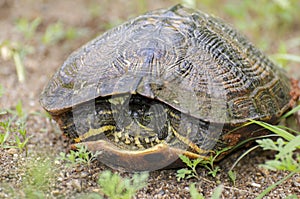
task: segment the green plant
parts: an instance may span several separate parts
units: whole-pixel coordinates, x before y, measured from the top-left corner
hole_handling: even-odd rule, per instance
[[[205,199],[205,197],[197,191],[196,186],[195,188],[195,183],[193,183],[189,185],[190,193],[192,199]]]
[[[261,199],[277,186],[281,184],[285,181],[290,178],[297,173],[299,173],[300,172],[300,168],[298,168],[298,169],[290,173],[286,176],[280,180],[271,185],[265,189],[262,193],[258,195],[255,199]],[[292,195],[291,197],[293,197]]]
[[[288,141],[290,141],[296,137],[291,133],[286,130],[291,130],[289,131],[297,133],[297,131],[295,131],[284,126],[278,126],[270,124],[264,122],[251,120],[252,121],[248,124],[254,123],[259,125],[269,130],[279,136]]]
[[[67,162],[68,165],[85,164],[90,165],[92,161],[94,161],[99,154],[100,152],[93,153],[88,151],[86,146],[79,144],[76,145],[77,149],[78,150],[71,150],[69,154],[66,154],[63,152],[60,153],[59,160]]]
[[[14,61],[18,78],[19,82],[24,82],[25,80],[25,68],[23,62],[25,56],[33,52],[33,48],[30,46],[25,45],[19,42],[12,42],[8,40],[7,40],[0,43],[0,55],[3,59],[7,60],[11,60],[12,59]]]
[[[147,185],[147,180],[149,175],[148,172],[144,172],[139,174],[137,173],[133,174],[132,178],[122,178],[119,174],[113,173],[108,170],[101,173],[98,180],[98,184],[100,185],[102,191],[108,198],[113,199],[130,199],[134,196],[137,191],[141,189]]]
[[[0,129],[3,128],[3,133],[1,130],[0,137],[0,143],[1,147],[4,147],[4,144],[7,140],[10,134],[10,129],[11,121],[9,120],[4,122],[2,121],[0,122],[0,126],[1,128]]]
[[[211,198],[214,199],[220,199],[221,197],[221,196],[223,189],[223,185],[221,184],[215,188],[212,194]]]
[[[272,150],[277,152],[273,160],[268,160],[263,164],[261,166],[267,169],[274,170],[274,171],[278,170],[291,171],[287,176],[275,183],[265,189],[256,199],[260,199],[262,198],[277,186],[281,184],[286,180],[290,178],[295,174],[300,172],[300,155],[295,151],[300,149],[300,132],[294,130],[287,127],[278,125],[279,126],[269,124],[264,122],[251,120],[250,124],[254,123],[263,127],[269,130],[279,137],[276,141],[268,138],[266,139],[257,140],[258,146],[262,147],[265,150]],[[300,106],[299,105],[281,117],[286,118],[294,113],[299,110]],[[292,194],[290,197],[291,198],[295,197]]]
[[[55,169],[54,169],[50,159],[46,158],[37,157],[36,160],[33,160],[28,163],[27,166],[26,174],[24,178],[23,184],[24,184],[26,196],[29,198],[34,198],[34,196],[45,196],[45,193],[50,185],[51,180],[54,176],[54,173]]]
[[[281,138],[278,138],[276,142],[271,139],[264,139],[255,141],[259,144],[260,148],[261,147],[265,150],[272,150],[277,151],[277,153],[274,160],[268,160],[262,167],[273,170],[285,170],[292,171],[297,170],[300,166],[300,155],[295,153],[296,149],[300,149],[300,132],[298,132],[283,126],[278,126],[272,125],[264,122],[254,121],[250,122],[257,124],[269,130]],[[282,117],[286,117],[293,113],[294,111],[299,109],[299,106],[285,115]],[[289,132],[288,130],[296,134],[296,136]]]
[[[220,170],[219,166],[215,166],[214,163],[214,162],[219,155],[224,152],[230,149],[231,148],[225,148],[221,150],[216,152],[217,153],[213,156],[209,156],[208,158],[199,158],[192,160],[190,160],[187,156],[183,155],[180,155],[179,157],[182,161],[184,163],[189,167],[178,170],[176,176],[178,181],[185,178],[187,179],[192,178],[200,179],[196,169],[198,165],[202,166],[206,169],[208,170],[208,174],[214,177],[216,177],[217,174]]]
[[[281,115],[281,119],[285,119],[285,118],[289,117],[300,110],[300,105],[299,105],[295,107],[291,110],[286,113],[282,116]]]
[[[1,147],[4,147],[4,144],[7,140],[10,134],[10,132],[11,120],[8,120],[4,121],[0,121],[0,143]],[[0,118],[3,115],[7,114],[7,111],[5,110],[0,110]],[[3,89],[2,85],[0,85],[0,96],[1,98],[3,92],[2,88]]]
[[[5,187],[4,192],[10,194],[11,198],[47,198],[47,191],[48,191],[52,181],[54,180],[56,171],[54,167],[50,158],[34,155],[35,156],[28,157],[22,165],[22,170],[20,176],[22,181],[19,188],[17,189],[10,187],[10,185],[5,183],[1,183],[1,186]]]
[[[295,55],[286,53],[277,53],[279,54],[274,54],[272,57],[278,61],[283,61],[283,60],[296,62],[300,63],[300,57],[299,55]]]
[[[20,42],[7,40],[2,42],[0,45],[1,53],[0,55],[5,59],[13,59],[16,68],[18,79],[21,83],[25,81],[25,69],[23,61],[27,54],[30,54],[34,52],[34,48],[32,46],[26,45],[26,39],[27,41],[31,39],[35,36],[35,35],[37,27],[39,26],[41,22],[41,18],[37,18],[31,21],[25,18],[19,18],[16,22],[16,27],[19,32],[21,32],[24,37],[25,41]]]
[[[15,122],[15,128],[12,130],[18,133],[15,136],[15,138],[16,148],[20,149],[22,152],[24,148],[27,156],[27,144],[29,140],[32,136],[27,137],[26,124],[26,123],[28,115],[24,112],[22,102],[19,100],[15,108],[15,111],[11,111],[11,109],[9,112],[16,116],[17,116],[17,120]]]
[[[85,194],[81,194],[77,197],[75,198],[84,199],[103,199],[103,196],[97,193],[87,193]]]
[[[5,91],[1,83],[0,85],[0,97],[2,97]]]
[[[193,183],[189,186],[190,192],[190,194],[192,199],[205,199],[205,197],[197,191],[196,186],[195,188],[195,183]],[[220,199],[221,197],[221,195],[223,190],[223,186],[222,184],[218,186],[213,190],[212,194],[211,199]]]
[[[232,182],[235,187],[236,177],[236,172],[232,171],[234,170],[229,170],[228,173],[229,178]]]
[[[268,124],[268,123],[260,121],[251,120],[245,125],[255,124],[267,129],[275,134],[262,136],[255,138],[248,139],[247,141],[255,140],[259,144],[251,148],[240,157],[238,159],[233,165],[227,174],[235,186],[236,173],[232,170],[238,161],[244,157],[245,155],[259,147],[261,147],[265,150],[272,150],[277,152],[274,160],[269,160],[264,163],[265,164],[259,165],[267,169],[274,170],[279,170],[290,171],[291,173],[281,180],[273,184],[263,191],[257,198],[258,199],[262,198],[273,189],[277,186],[283,182],[288,179],[296,173],[300,172],[300,155],[295,151],[300,149],[300,132],[294,130],[284,126]],[[282,116],[281,119],[284,119],[292,115],[296,112],[300,110],[300,104]],[[279,136],[279,138],[275,141],[269,138],[270,137]],[[290,197],[292,198],[295,196],[291,195]]]
[[[28,115],[24,112],[21,101],[18,101],[17,105],[15,106],[15,110],[11,110],[9,109],[5,111],[5,115],[6,113],[8,119],[0,122],[0,126],[3,130],[3,134],[1,131],[0,138],[0,143],[1,147],[6,148],[17,148],[22,152],[25,148],[26,156],[27,154],[27,144],[30,139],[33,136],[28,136],[27,134],[26,127],[26,123]],[[10,134],[14,134],[14,140],[15,141],[9,140]]]
[[[277,151],[277,153],[274,160],[269,160],[264,163],[266,164],[260,165],[263,167],[272,170],[281,170],[294,171],[300,168],[300,155],[295,153],[296,149],[300,149],[300,134],[293,139],[288,142],[284,141],[282,138],[278,138],[276,142],[270,139],[257,140],[257,143],[265,150],[272,150]]]
[[[177,176],[177,181],[181,181],[180,180],[185,178],[187,179],[191,178],[195,178],[199,180],[200,178],[197,172],[196,168],[201,161],[205,161],[203,159],[197,158],[199,159],[190,160],[187,156],[183,155],[181,155],[179,156],[183,163],[184,162],[188,167],[189,168],[184,168],[177,171],[176,178]]]
[[[290,195],[285,198],[287,199],[299,199],[299,197],[295,194],[291,195]]]
[[[20,33],[22,37],[22,41],[11,40],[7,39],[0,42],[0,55],[3,59],[8,60],[13,60],[15,65],[18,78],[19,82],[24,82],[26,78],[26,72],[24,64],[24,60],[28,54],[34,53],[35,49],[35,45],[27,45],[33,43],[39,43],[41,42],[47,45],[59,42],[63,39],[72,39],[78,36],[80,32],[73,28],[68,28],[66,29],[63,23],[59,22],[52,24],[48,25],[43,35],[37,34],[37,30],[42,21],[42,19],[38,17],[31,21],[25,18],[20,18],[16,20],[15,27]]]
[[[183,5],[190,8],[196,8],[197,1],[195,0],[181,0],[182,5]]]
[[[243,1],[232,1],[225,4],[224,7],[225,12],[229,15],[234,19],[236,25],[241,29],[252,32],[251,35],[257,39],[255,40],[260,40],[260,47],[265,49],[271,45],[272,39],[279,36],[283,36],[287,32],[289,28],[294,26],[297,19],[297,11],[300,7],[300,5],[297,0],[278,0],[274,1],[262,0],[245,0]],[[269,30],[277,30],[275,35],[271,36],[272,32]],[[257,6],[257,2],[258,3],[265,6]],[[246,23],[244,21],[248,19],[252,19]],[[268,36],[262,35],[263,34],[268,34]]]
[[[64,39],[71,39],[75,38],[78,34],[78,30],[77,32],[74,28],[69,28],[65,29],[65,25],[61,22],[56,22],[56,23],[48,25],[48,26],[42,38],[42,41],[45,45],[54,44]]]
[[[290,63],[299,64],[300,62],[300,56],[289,52],[289,48],[290,49],[296,48],[300,46],[300,37],[296,37],[287,41],[282,41],[279,46],[277,52],[271,55],[270,54],[270,58],[274,60],[283,67],[285,68],[292,67]]]
[[[25,39],[32,39],[34,35],[35,34],[38,27],[41,23],[42,21],[40,17],[38,17],[31,21],[27,20],[29,19],[23,18],[19,18],[16,22],[16,28],[24,35]]]

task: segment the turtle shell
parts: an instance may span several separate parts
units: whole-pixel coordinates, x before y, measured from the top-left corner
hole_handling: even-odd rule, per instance
[[[71,54],[62,66],[55,74],[43,91],[40,101],[43,107],[52,114],[58,114],[71,107],[98,97],[102,97],[125,93],[136,93],[149,98],[154,98],[182,112],[203,120],[213,122],[222,122],[234,124],[244,122],[250,119],[267,119],[282,114],[288,107],[290,87],[290,81],[283,71],[279,68],[250,43],[247,39],[221,20],[204,13],[177,5],[169,9],[150,12],[133,19],[107,32],[91,41],[78,50]]]
[[[251,132],[253,126],[233,134],[227,132],[250,119],[255,119],[273,122],[289,108],[291,85],[290,81],[283,70],[278,67],[243,36],[234,29],[216,17],[177,5],[171,8],[153,11],[137,17],[99,36],[71,54],[61,67],[57,71],[42,92],[40,100],[41,104],[58,122],[62,129],[67,128],[74,122],[71,111],[73,107],[79,107],[79,123],[90,123],[90,113],[83,114],[86,104],[94,100],[101,104],[96,110],[96,114],[106,114],[102,107],[109,107],[111,101],[104,101],[109,97],[125,95],[134,95],[139,97],[134,99],[137,104],[145,98],[144,104],[156,102],[163,104],[163,110],[172,110],[167,117],[174,118],[175,125],[178,112],[187,116],[202,123],[192,134],[202,140],[202,143],[216,142],[218,135],[222,134],[223,146],[234,145],[250,136],[255,136]],[[92,151],[102,150],[109,161],[112,156],[118,157],[110,164],[133,170],[148,170],[162,161],[167,162],[178,154],[186,152],[190,157],[197,157],[197,154],[189,152],[183,148],[169,147],[165,143],[159,144],[142,151],[133,151],[123,150],[105,140],[97,139],[86,143]],[[184,137],[189,133],[179,135],[179,139],[190,146],[194,146],[190,139]],[[224,129],[218,130],[214,127],[211,131],[206,129],[207,124],[220,124]],[[88,128],[78,135],[92,134]],[[102,130],[113,129],[113,125],[106,125]],[[76,133],[71,138],[79,139]],[[205,152],[214,146],[205,148]],[[195,147],[199,152],[203,148]]]

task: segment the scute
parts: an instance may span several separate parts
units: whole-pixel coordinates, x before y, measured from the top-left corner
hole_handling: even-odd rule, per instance
[[[290,85],[289,80],[282,70],[276,66],[240,34],[220,20],[211,16],[197,11],[184,8],[179,5],[170,9],[150,12],[129,21],[96,38],[72,54],[63,65],[55,74],[42,93],[40,101],[43,107],[53,114],[58,114],[71,107],[95,98],[125,93],[137,93],[146,97],[157,99],[182,112],[203,120],[213,122],[238,123],[244,122],[248,119],[266,119],[278,116],[288,108]]]

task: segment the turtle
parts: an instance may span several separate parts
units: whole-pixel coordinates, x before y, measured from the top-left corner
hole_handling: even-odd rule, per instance
[[[40,97],[40,102],[44,109],[50,114],[73,144],[83,144],[89,151],[98,152],[98,160],[113,168],[130,171],[156,170],[176,163],[179,155],[183,154],[191,158],[207,158],[218,151],[225,151],[218,156],[222,159],[228,153],[226,149],[230,149],[247,139],[265,134],[266,131],[253,124],[244,126],[249,120],[258,120],[276,124],[279,117],[288,110],[295,99],[291,94],[293,86],[285,71],[274,63],[250,42],[247,38],[221,19],[197,10],[177,5],[169,8],[151,11],[130,20],[106,32],[92,40],[71,54],[53,76],[43,90]]]

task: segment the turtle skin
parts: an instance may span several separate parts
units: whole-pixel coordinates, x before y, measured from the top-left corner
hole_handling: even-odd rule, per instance
[[[275,123],[280,116],[290,108],[292,85],[286,73],[269,59],[241,34],[220,19],[202,12],[177,5],[167,9],[155,10],[130,20],[102,34],[71,54],[45,87],[40,98],[41,105],[49,112],[58,123],[63,132],[76,143],[82,143],[92,151],[100,151],[99,160],[114,168],[137,171],[163,168],[176,160],[179,154],[184,154],[192,158],[200,157],[204,158],[217,151],[236,145],[246,139],[267,133],[254,125],[236,129],[252,119]]]

